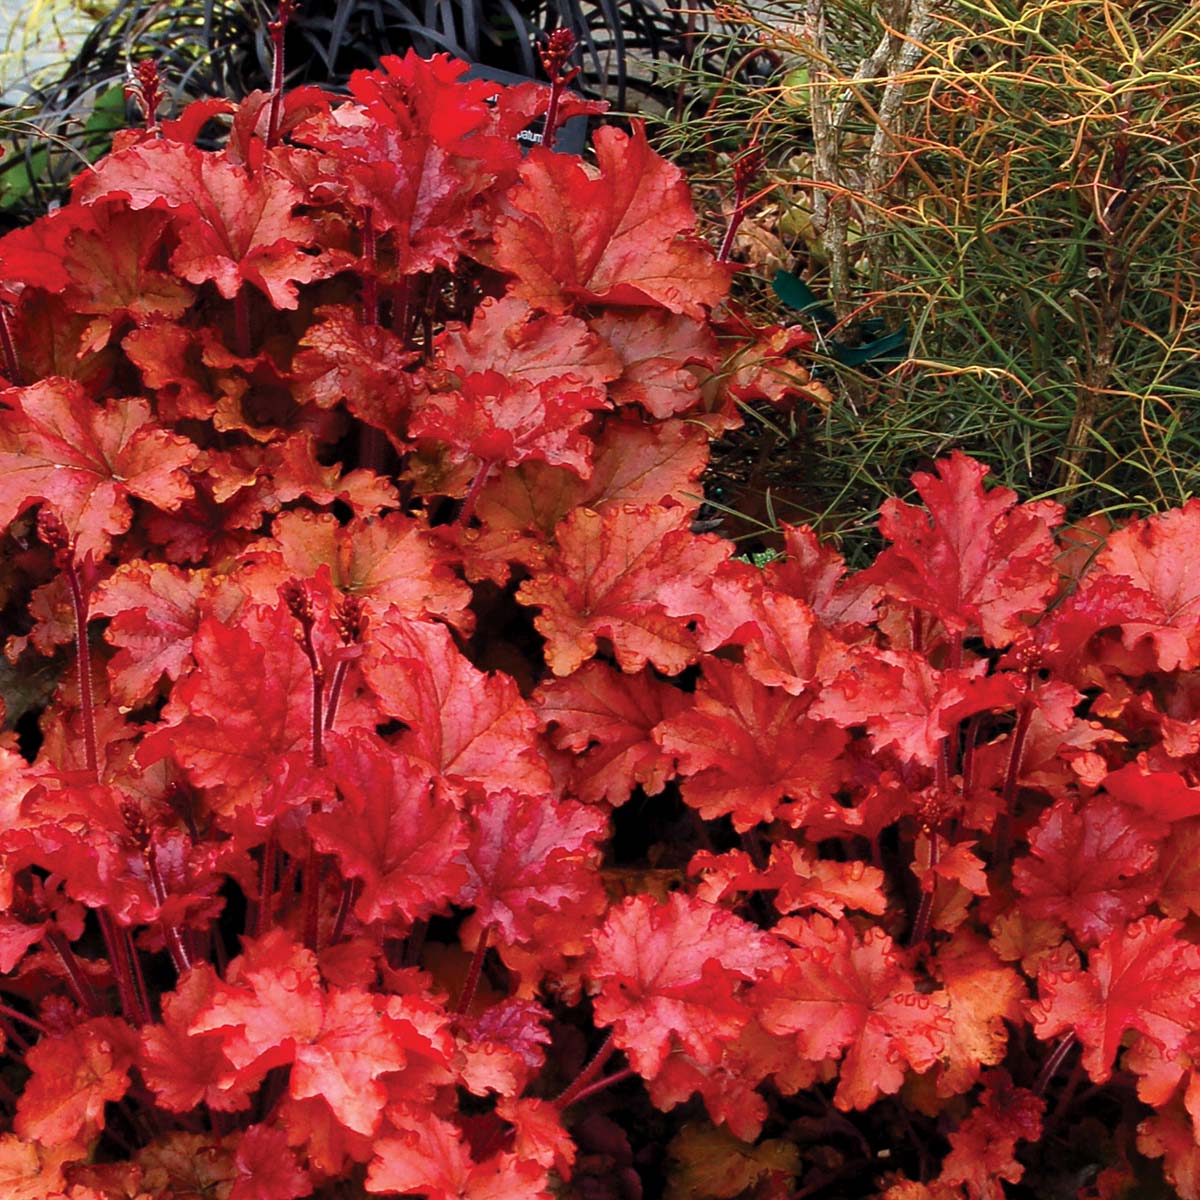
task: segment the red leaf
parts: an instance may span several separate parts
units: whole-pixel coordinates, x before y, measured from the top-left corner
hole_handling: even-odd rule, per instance
[[[198,1011],[187,1031],[191,1035],[221,1031],[223,1053],[235,1072],[238,1086],[254,1086],[271,1068],[292,1063],[298,1044],[309,1044],[317,1038],[322,1028],[324,1003],[314,954],[294,942],[286,929],[276,928],[258,939],[245,939],[243,953],[230,963],[225,980],[217,982],[208,1001]],[[230,1075],[228,1085],[236,1082]]]
[[[609,417],[593,446],[591,476],[585,481],[572,471],[532,459],[499,474],[482,489],[476,512],[503,557],[504,567],[500,577],[487,573],[499,583],[506,582],[509,562],[519,562],[530,568],[545,561],[546,541],[566,514],[583,504],[600,512],[624,503],[637,506],[673,504],[694,512],[702,487],[697,483],[708,461],[707,435],[703,429],[685,420],[649,423]],[[476,529],[464,530],[458,540],[469,556],[487,544]]]
[[[1111,536],[1095,561],[1093,572],[1122,576],[1151,599],[1153,610],[1140,619],[1122,621],[1121,637],[1124,644],[1132,652],[1145,642],[1153,665],[1164,671],[1192,669],[1200,664],[1200,575],[1192,564],[1200,538],[1200,499],[1193,499],[1181,508],[1131,523]]]
[[[543,722],[555,725],[550,739],[558,749],[570,751],[570,792],[589,804],[604,800],[615,806],[626,802],[637,785],[649,795],[658,794],[675,774],[674,758],[664,752],[651,736],[655,726],[688,708],[688,698],[677,689],[646,674],[624,675],[598,662],[590,662],[565,680],[551,680],[536,691],[530,701]]]
[[[1078,802],[1062,799],[1046,810],[1029,836],[1030,854],[1017,859],[1013,868],[1013,885],[1024,898],[1020,907],[1031,917],[1062,920],[1077,937],[1081,946],[1096,944],[1145,913],[1147,903],[1155,893],[1158,850],[1168,827],[1102,793]]]
[[[935,962],[937,973],[943,984],[948,1002],[949,1031],[945,1035],[945,1050],[938,1076],[938,1095],[961,1095],[976,1084],[983,1066],[995,1066],[1003,1060],[1008,1044],[1008,1023],[1020,1028],[1024,1015],[1027,985],[1017,971],[1001,962],[994,947],[970,930],[958,930],[948,944],[939,947]]]
[[[25,1054],[25,1063],[32,1073],[21,1094],[13,1124],[15,1133],[49,1147],[90,1140],[104,1127],[104,1105],[120,1100],[130,1087],[129,1070],[133,1060],[135,1036],[130,1028],[114,1018],[100,1017],[85,1022],[60,1035],[44,1037]]]
[[[456,1026],[463,1036],[478,1046],[502,1048],[516,1054],[530,1073],[538,1071],[545,1064],[546,1054],[544,1047],[550,1043],[551,1035],[546,1025],[552,1015],[538,1001],[510,998],[485,1009],[476,1016],[460,1015]]]
[[[394,613],[375,625],[363,659],[363,671],[383,710],[411,727],[399,741],[398,748],[426,763],[456,786],[475,785],[490,793],[508,788],[542,795],[550,791],[550,778],[536,745],[537,719],[511,677],[498,673],[486,674],[477,670],[456,648],[446,627],[404,618]]]
[[[756,682],[739,665],[708,657],[693,706],[658,724],[653,736],[663,750],[677,759],[684,800],[709,820],[729,813],[739,833],[779,816],[796,825],[803,821],[809,807],[823,802],[836,790],[844,772],[837,762],[847,737],[833,722],[812,720],[809,715],[810,701],[781,694]],[[781,802],[787,798],[795,802],[781,812]]]
[[[605,393],[605,384],[618,376],[622,367],[616,353],[581,320],[568,315],[550,316],[537,313],[528,303],[510,294],[498,299],[488,297],[477,307],[470,323],[451,322],[436,341],[437,362],[461,378],[480,371],[482,364],[511,381],[540,389],[552,384],[555,390],[580,390],[601,400]]]
[[[23,1139],[12,1132],[0,1134],[0,1187],[7,1200],[54,1200],[66,1185],[63,1173],[63,1164],[82,1157],[82,1147],[68,1145],[48,1147],[34,1140]],[[82,1200],[92,1200],[91,1196]]]
[[[148,696],[164,674],[172,681],[178,679],[191,659],[192,645],[203,614],[208,611],[220,621],[233,619],[245,600],[243,592],[206,570],[189,572],[163,563],[136,562],[123,565],[98,587],[90,607],[91,615],[112,617],[104,637],[119,650],[107,665],[114,701],[132,708]]]
[[[546,659],[556,676],[569,675],[597,652],[597,637],[608,637],[621,669],[631,673],[643,669],[648,660],[666,674],[675,674],[700,656],[696,640],[683,616],[669,616],[662,594],[679,578],[702,579],[730,556],[730,545],[710,535],[691,535],[687,509],[621,505],[602,514],[582,507],[573,511],[557,529],[558,552],[543,571],[536,571],[517,591],[519,601],[542,608],[534,624],[547,640]],[[693,601],[697,610],[704,606],[700,599]]]
[[[238,1175],[228,1195],[228,1200],[294,1200],[311,1194],[313,1184],[307,1172],[298,1165],[287,1144],[283,1130],[262,1125],[253,1125],[238,1137],[235,1159]]]
[[[1041,1136],[1045,1100],[1026,1089],[1014,1087],[1006,1071],[989,1072],[977,1105],[949,1137],[951,1149],[944,1161],[939,1183],[954,1186],[965,1186],[969,1200],[1004,1200],[1006,1192],[1000,1180],[1016,1184],[1024,1176],[1024,1167],[1016,1160],[1014,1152],[1018,1141],[1037,1142]]]
[[[1139,808],[1151,820],[1172,822],[1200,815],[1200,788],[1189,786],[1178,771],[1147,771],[1140,755],[1138,760],[1109,773],[1103,780],[1103,786],[1110,795],[1125,803]]]
[[[223,157],[167,140],[149,141],[111,155],[76,179],[75,197],[86,204],[110,197],[124,197],[132,210],[151,208],[172,211],[172,223],[178,234],[178,245],[171,257],[172,270],[194,284],[212,281],[223,297],[233,299],[246,281],[253,284],[267,295],[277,309],[295,309],[299,301],[295,285],[323,278],[330,270],[320,255],[303,253],[318,241],[318,228],[312,220],[294,213],[305,198],[301,190],[269,165],[253,173]]]
[[[401,919],[410,922],[431,915],[457,898],[468,875],[454,859],[467,845],[467,836],[455,808],[436,798],[428,768],[386,748],[370,734],[359,731],[333,741],[328,750],[328,765],[342,802],[334,808],[312,815],[307,826],[316,847],[324,853],[336,855],[342,875],[364,881],[353,911],[364,922]]]
[[[597,993],[593,1004],[598,1024],[613,1026],[614,1043],[626,1052],[634,1069],[648,1080],[658,1073],[675,1044],[704,1064],[717,1061],[725,1044],[736,1037],[752,1018],[744,986],[783,961],[780,949],[768,936],[731,913],[700,900],[674,892],[663,905],[646,896],[632,897],[611,911],[602,929],[593,938],[595,953],[587,972]]]
[[[410,437],[443,442],[451,448],[451,462],[458,463],[471,456],[485,463],[513,466],[532,458],[568,468],[585,478],[590,474],[590,440],[579,431],[594,410],[608,403],[600,394],[583,390],[539,389],[513,382],[493,370],[467,375],[457,391],[424,394],[416,405],[409,424]]]
[[[764,575],[772,587],[806,602],[827,629],[853,640],[853,634],[874,620],[876,606],[883,592],[878,585],[869,583],[863,571],[847,578],[845,562],[835,548],[821,543],[809,526],[792,527],[785,524],[783,528],[786,559],[768,563]]]
[[[327,566],[333,587],[364,600],[366,611],[379,618],[394,604],[405,617],[439,618],[469,631],[472,615],[468,608],[472,594],[447,564],[448,556],[433,539],[424,520],[396,512],[372,519],[354,518],[343,524],[332,514],[298,509],[281,513],[274,521],[271,538],[254,543],[243,556],[249,566],[238,575],[239,583],[249,582],[261,603],[276,595],[279,585],[291,578],[313,579]]]
[[[388,1092],[380,1077],[400,1070],[407,1065],[405,1038],[411,1026],[389,1018],[387,998],[356,989],[331,989],[326,999],[320,1027],[310,1041],[297,1045],[290,1077],[290,1094],[297,1099],[322,1098],[340,1122],[352,1132],[371,1137],[377,1132]]]
[[[520,1159],[511,1154],[497,1154],[478,1164],[473,1159],[459,1127],[430,1113],[413,1109],[390,1112],[398,1135],[378,1138],[365,1187],[371,1193],[420,1193],[430,1200],[551,1200],[544,1171],[536,1162]]]
[[[872,647],[858,649],[835,661],[833,665],[849,664],[825,687],[810,710],[810,717],[832,720],[846,727],[865,725],[876,752],[894,748],[900,758],[931,766],[946,738],[961,720],[974,713],[1012,707],[1016,701],[1016,684],[1005,675],[984,676],[987,664],[981,659],[964,668],[937,671],[924,655],[903,651],[878,650]]]
[[[499,132],[505,114],[491,109],[486,101],[500,90],[496,84],[459,79],[467,66],[443,54],[424,60],[411,51],[402,59],[387,55],[375,73],[355,72],[349,88],[362,108],[346,105],[302,125],[298,137],[326,151],[333,168],[320,186],[344,192],[352,204],[369,209],[377,228],[389,231],[396,255],[396,272],[402,276],[420,274],[441,266],[455,267],[475,220],[481,194],[514,169],[520,157],[512,132]]]
[[[1196,995],[1200,995],[1200,948],[1178,938],[1181,922],[1148,917],[1109,934],[1090,955],[1087,970],[1062,969],[1044,961],[1039,972],[1039,999],[1029,1012],[1037,1036],[1045,1040],[1070,1028],[1083,1044],[1083,1066],[1096,1083],[1107,1082],[1124,1032],[1133,1028],[1148,1037],[1167,1055],[1180,1051],[1200,1017]]]
[[[236,1111],[249,1106],[249,1091],[237,1084],[223,1051],[224,1031],[197,1033],[190,1032],[190,1025],[211,1005],[219,984],[218,976],[208,963],[202,961],[181,978],[175,990],[162,999],[162,1023],[148,1026],[142,1030],[142,1048],[137,1063],[147,1085],[153,1090],[158,1104],[168,1111],[181,1113],[191,1111],[202,1103],[220,1111]]]
[[[301,350],[292,359],[291,370],[296,383],[294,393],[297,402],[329,409],[343,400],[349,412],[359,419],[386,432],[399,451],[403,448],[399,434],[410,403],[407,368],[420,359],[418,354],[406,347],[405,341],[382,326],[363,324],[349,307],[337,305],[316,310],[321,322],[310,325],[300,340]]]
[[[508,194],[509,212],[496,223],[496,264],[517,277],[514,293],[553,313],[565,312],[576,302],[661,307],[699,319],[724,297],[731,268],[717,262],[710,247],[690,236],[696,220],[682,172],[649,149],[642,126],[636,123],[631,138],[612,126],[597,129],[594,140],[600,176],[590,180],[578,160],[535,147],[521,166],[521,183]]]
[[[777,841],[772,847],[768,869],[747,880],[755,889],[775,890],[774,904],[779,913],[790,913],[809,908],[815,908],[834,918],[843,916],[847,907],[881,915],[886,911],[883,871],[858,860],[842,861],[820,858],[803,846],[791,841]],[[715,901],[721,897],[713,893],[715,886],[727,886],[728,872],[723,859],[729,859],[730,855],[713,858],[702,852],[694,857],[689,867],[689,873],[705,871],[705,879],[701,886],[702,894]],[[745,852],[730,852],[736,856]]]
[[[179,318],[193,304],[194,292],[171,274],[152,265],[159,259],[169,218],[158,212],[131,212],[117,202],[72,210],[72,229],[65,241],[64,262],[70,281],[63,294],[75,312],[94,315],[81,351],[104,348],[113,330],[130,320],[141,326],[151,317]]]
[[[393,484],[372,470],[362,468],[343,473],[340,463],[326,465],[319,461],[315,436],[303,433],[274,444],[268,449],[263,469],[271,482],[278,505],[304,497],[323,507],[339,502],[349,506],[357,516],[367,518],[375,516],[383,509],[398,507],[399,497]]]
[[[49,214],[23,228],[11,230],[0,237],[0,276],[4,281],[0,286],[0,293],[8,303],[20,297],[23,285],[31,285],[52,293],[61,292],[71,282],[65,266],[66,240],[73,229],[87,222],[87,218],[74,209],[66,208]]]
[[[130,497],[138,497],[163,509],[174,510],[193,493],[185,471],[199,453],[190,440],[166,432],[153,422],[149,403],[137,397],[96,405],[76,382],[51,378],[29,387],[11,390],[5,398],[13,408],[0,414],[0,527],[9,524],[17,515],[41,499],[58,510],[75,539],[76,554],[81,557],[92,551],[99,559],[108,553],[113,536],[124,533],[131,523]]]
[[[1170,1105],[1143,1121],[1138,1127],[1137,1149],[1148,1158],[1163,1158],[1163,1174],[1168,1184],[1175,1189],[1181,1200],[1196,1200],[1200,1195],[1200,1145],[1196,1140],[1193,1123],[1178,1105]]]
[[[990,646],[1008,645],[1027,627],[1024,618],[1042,613],[1059,580],[1054,561],[1058,553],[1051,530],[1062,521],[1062,506],[1048,502],[1017,505],[1015,493],[999,487],[985,493],[981,485],[988,468],[958,452],[937,463],[937,476],[919,472],[912,479],[926,506],[926,511],[893,499],[884,503],[879,528],[895,544],[881,553],[865,576],[890,594],[938,617],[953,636],[977,627]]]
[[[708,324],[688,317],[654,309],[639,311],[610,310],[593,316],[589,322],[591,328],[603,338],[621,360],[621,375],[608,390],[612,400],[619,405],[638,404],[659,420],[690,410],[702,401],[700,382],[720,361],[716,339]]]
[[[289,755],[299,760],[293,768],[292,804],[301,804],[308,798],[295,784],[295,769],[309,760],[312,748],[311,667],[295,640],[296,622],[282,603],[272,610],[252,609],[241,614],[235,626],[208,616],[202,621],[192,647],[197,667],[177,683],[162,716],[167,723],[142,740],[138,758],[145,766],[169,755],[183,768],[194,785],[209,790],[211,805],[227,816],[244,804],[257,809],[263,799],[263,781],[279,774],[278,760]]]
[[[944,1047],[944,1035],[948,1028],[944,999],[917,991],[915,980],[889,938],[877,927],[871,927],[860,937],[847,920],[835,922],[819,915],[808,918],[787,918],[778,928],[794,945],[787,968],[758,989],[762,1024],[773,1033],[795,1035],[798,1053],[816,1062],[845,1053],[834,1103],[843,1110],[867,1108],[881,1093],[894,1094],[903,1082],[907,1065],[921,1072],[933,1065]]]
[[[500,941],[511,943],[534,940],[531,923],[539,913],[574,905],[595,890],[599,853],[595,844],[607,833],[607,820],[601,812],[581,804],[500,791],[474,806],[470,843],[463,857],[469,877],[461,902],[476,906],[476,924],[498,926]]]

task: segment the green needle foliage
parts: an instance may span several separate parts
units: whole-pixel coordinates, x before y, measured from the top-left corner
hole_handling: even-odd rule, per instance
[[[772,71],[755,87],[701,79],[707,95],[662,128],[659,145],[677,157],[710,160],[715,178],[731,153],[754,137],[767,153],[757,223],[776,238],[786,272],[826,309],[780,303],[765,284],[777,264],[751,244],[749,288],[764,299],[764,317],[810,323],[827,353],[822,376],[836,397],[828,409],[792,417],[790,437],[780,439],[766,427],[734,440],[720,473],[753,456],[755,488],[772,487],[772,508],[782,521],[818,520],[835,529],[855,526],[916,467],[956,446],[988,461],[1002,481],[1026,494],[1054,495],[1076,512],[1105,508],[1115,515],[1180,503],[1200,490],[1200,192],[1200,6],[1103,0],[982,0],[944,4],[813,0],[805,6],[768,4],[743,17],[730,56],[767,55]],[[762,519],[762,496],[745,494],[728,503]]]

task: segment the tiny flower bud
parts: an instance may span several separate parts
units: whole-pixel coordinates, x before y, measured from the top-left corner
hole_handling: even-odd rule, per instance
[[[300,581],[294,578],[279,586],[279,594],[293,616],[303,625],[307,628],[311,627],[315,621],[314,609],[310,598],[306,590]]]
[[[334,617],[334,624],[343,642],[348,645],[362,642],[365,636],[367,619],[362,599],[356,595],[351,594],[344,597],[338,607]]]
[[[570,30],[559,28],[550,33],[546,46],[539,51],[540,60],[548,77],[553,83],[564,84],[575,78],[579,71],[579,67],[564,73],[564,68],[577,46],[576,38]]]
[[[37,522],[37,532],[41,541],[57,552],[64,552],[70,550],[70,538],[67,528],[58,513],[51,509],[43,508],[38,511]]]

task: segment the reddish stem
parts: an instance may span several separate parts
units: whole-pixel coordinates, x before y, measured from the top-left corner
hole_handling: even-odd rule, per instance
[[[744,196],[739,192],[735,199],[735,206],[730,216],[726,231],[717,258],[720,263],[729,261],[736,234],[746,215],[746,209],[742,203]]]
[[[603,1090],[634,1076],[636,1072],[631,1068],[626,1067],[620,1070],[572,1093],[565,1103],[556,1102],[556,1106],[561,1110]]]
[[[13,386],[19,386],[21,381],[7,305],[0,303],[0,350],[2,350],[6,376]]]
[[[99,1015],[102,1011],[99,1001],[64,934],[55,929],[48,934],[48,940],[66,970],[71,989],[80,1005],[93,1015]]]
[[[1018,719],[1014,731],[1006,773],[1001,795],[1001,807],[996,819],[993,855],[993,865],[1007,862],[1011,847],[1012,812],[1015,801],[1023,752],[1031,724],[1034,706],[1027,692],[1022,698],[1018,710]]]
[[[921,610],[913,607],[910,611],[910,631],[911,649],[916,655],[923,652],[923,620]]]
[[[1074,1031],[1069,1031],[1062,1036],[1047,1059],[1035,1082],[1032,1090],[1039,1096],[1043,1094],[1057,1071],[1075,1043],[1076,1037]]]
[[[572,1083],[565,1088],[554,1102],[560,1112],[576,1100],[582,1093],[586,1091],[599,1074],[605,1064],[617,1048],[613,1042],[611,1030],[597,1051]]]
[[[326,762],[323,743],[324,720],[323,715],[324,671],[314,660],[312,672],[312,760],[315,767],[323,767]]]
[[[343,659],[335,666],[325,707],[323,726],[326,731],[332,729],[345,678],[349,667],[349,659]]]
[[[322,860],[314,845],[310,841],[305,864],[302,885],[302,903],[303,911],[304,943],[307,948],[315,952],[318,948],[319,930],[319,902],[321,886]]]
[[[33,1029],[43,1036],[51,1036],[48,1030],[37,1020],[0,1002],[0,1013],[12,1019],[19,1021]]]
[[[284,77],[284,42],[286,26],[292,14],[295,0],[280,0],[276,20],[269,23],[268,28],[271,37],[273,49],[271,96],[266,143],[268,149],[277,143],[281,118]]]
[[[542,145],[548,149],[553,149],[558,125],[558,112],[560,105],[560,100],[565,86],[563,80],[556,78],[551,81],[551,91],[543,131]]]
[[[261,871],[258,907],[254,922],[254,936],[260,936],[269,926],[272,916],[272,898],[277,870],[278,841],[275,821],[271,823],[263,850],[263,859]]]
[[[161,920],[162,927],[166,943],[177,973],[182,974],[191,968],[191,960],[183,938],[178,927],[169,921]],[[145,855],[150,880],[157,904],[161,907],[166,904],[167,894],[158,864],[156,852],[153,843],[146,847]]]
[[[413,349],[409,336],[410,300],[411,287],[409,277],[405,276],[391,287],[391,326],[393,331],[404,340],[408,349]]]
[[[478,498],[492,470],[494,463],[490,461],[483,461],[479,468],[462,503],[457,519],[457,523],[465,527],[468,525],[473,515]]]
[[[76,646],[81,710],[87,767],[91,776],[99,783],[100,777],[98,746],[94,713],[90,656],[90,649],[87,638],[88,603],[72,551],[68,549],[64,566],[70,592],[76,627]]]
[[[151,1019],[151,1007],[147,987],[130,929],[123,926],[120,931],[122,935],[126,951],[131,968],[131,976],[141,1016],[142,1023],[149,1023]]]
[[[309,663],[312,682],[311,735],[313,765],[319,768],[326,765],[323,744],[325,670],[318,656],[313,637],[315,615],[311,599],[303,584],[294,578],[281,587],[280,593],[289,610],[301,626],[301,633],[297,640]]]
[[[550,34],[547,44],[540,52],[540,58],[551,84],[551,91],[543,129],[542,146],[553,151],[558,125],[558,117],[561,98],[567,84],[579,74],[580,68],[567,68],[566,64],[574,52],[577,42],[573,34],[568,29],[557,29]]]
[[[374,269],[376,254],[376,236],[373,221],[373,214],[370,207],[364,205],[363,210],[362,244],[363,258],[367,266],[362,278],[362,295],[363,321],[365,325],[374,326],[378,324],[378,285]]]
[[[927,889],[923,888],[920,902],[913,926],[909,944],[913,946],[920,946],[928,936],[936,888],[936,877],[934,873],[939,861],[937,830],[930,830],[928,835],[930,839],[930,859],[926,878],[930,879],[932,885]]]
[[[341,940],[357,893],[359,880],[355,879],[348,879],[343,882],[342,889],[331,935],[329,945],[335,945]]]
[[[461,1014],[467,1011],[475,995],[481,973],[484,958],[493,931],[496,927],[495,922],[485,926],[480,935],[470,966],[454,1011]]]
[[[97,913],[109,960],[117,987],[122,1010],[129,1021],[136,1026],[145,1023],[140,1019],[140,1005],[126,953],[124,940],[111,915],[105,908],[98,908]]]

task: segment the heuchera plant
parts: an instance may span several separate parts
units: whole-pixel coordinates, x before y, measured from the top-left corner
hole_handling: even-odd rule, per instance
[[[804,388],[804,371],[764,352],[797,339],[747,327],[725,303],[730,270],[695,236],[687,185],[635,130],[597,129],[594,166],[538,147],[522,158],[515,135],[547,110],[550,88],[463,82],[460,63],[411,57],[353,77],[348,101],[309,90],[197,105],[160,122],[152,69],[138,74],[145,124],[77,180],[71,204],[0,242],[4,389],[0,394],[0,489],[10,731],[0,747],[0,1191],[16,1200],[205,1196],[237,1200],[408,1194],[491,1200],[640,1195],[639,1171],[683,1197],[885,1194],[893,1200],[982,1198],[1090,1152],[1084,1195],[1115,1196],[1156,1158],[1182,1196],[1200,1195],[1200,944],[1200,572],[1200,503],[1126,526],[1089,560],[1060,537],[1061,510],[983,486],[985,468],[957,454],[914,479],[924,506],[889,503],[880,525],[889,547],[857,575],[805,528],[785,529],[786,557],[760,570],[693,525],[710,438],[737,420],[735,402]],[[573,110],[559,44],[550,129]],[[1079,1120],[1081,1099],[1110,1118],[1106,1137]],[[228,127],[220,150],[197,145],[215,117]]]

